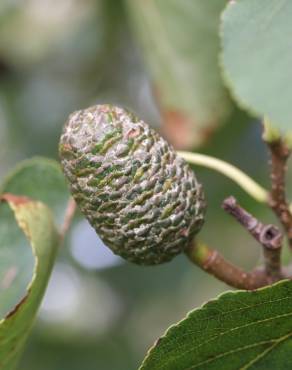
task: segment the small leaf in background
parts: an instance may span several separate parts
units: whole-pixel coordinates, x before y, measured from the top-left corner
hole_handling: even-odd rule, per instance
[[[292,0],[237,0],[229,3],[223,14],[222,23],[222,62],[227,81],[240,104],[260,116],[267,116],[274,125],[284,131],[292,130],[292,75],[291,71],[292,59],[291,37],[292,33]]]
[[[45,203],[53,211],[54,219],[57,224],[62,224],[69,196],[68,186],[67,185],[63,174],[58,163],[55,161],[50,159],[39,157],[34,158],[22,161],[6,178],[0,187],[0,193],[8,192],[13,194],[25,196]]]
[[[161,110],[165,134],[176,147],[184,148],[200,145],[208,136],[226,117],[231,107],[222,83],[218,64],[219,46],[219,20],[220,14],[227,0],[206,1],[196,0],[163,0],[149,0],[145,1],[127,0],[128,9],[134,28],[142,47],[152,75],[154,89],[157,95]]]
[[[0,296],[0,301],[6,301],[6,309],[10,303],[9,312],[5,313],[0,321],[0,368],[4,370],[11,370],[15,368],[32,325],[45,290],[51,271],[59,241],[59,236],[53,222],[51,211],[42,203],[33,201],[28,198],[20,197],[7,194],[2,196],[2,200],[6,201],[13,211],[16,221],[11,218],[5,204],[0,204],[0,224],[8,228],[5,232],[1,234],[0,243],[0,275],[1,279]],[[22,256],[26,255],[27,243],[23,234],[23,250],[21,252],[19,234],[15,240],[15,230],[14,223],[17,221],[19,227],[25,235],[31,247],[34,258],[34,266],[31,280],[22,296],[19,297],[20,292],[32,266],[30,260],[27,266],[23,266]],[[6,255],[7,251],[14,256],[14,260]],[[15,292],[19,299],[15,305]],[[21,279],[17,278],[20,273]],[[30,259],[25,258],[26,262]]]
[[[169,329],[163,338],[162,336],[148,354],[140,369],[145,370],[183,370],[206,369],[211,370],[256,369],[266,370],[270,369],[284,370],[292,368],[292,282],[284,281],[272,286],[251,292],[229,292],[222,295],[217,299],[206,304],[202,308],[192,311],[187,318]]]
[[[1,204],[0,207],[0,319],[6,315],[22,298],[26,291],[28,285],[32,278],[34,263],[34,259],[30,244],[17,224],[14,216],[10,208],[7,204]]]
[[[57,232],[53,223],[53,217],[60,224],[62,223],[69,195],[64,177],[57,162],[44,158],[33,158],[22,162],[7,176],[0,188],[0,194],[9,193],[14,195],[9,197],[9,203],[15,214],[15,217],[6,203],[1,203],[0,208],[0,321],[0,346],[0,368],[9,370],[14,368],[29,330],[32,324],[45,289],[49,277],[57,246],[59,242]],[[52,214],[47,205],[53,210]],[[6,338],[2,343],[1,338]]]

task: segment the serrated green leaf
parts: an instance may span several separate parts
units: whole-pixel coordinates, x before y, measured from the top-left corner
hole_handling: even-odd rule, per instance
[[[7,202],[14,213],[14,220],[9,216],[9,212],[4,203],[0,204],[0,222],[1,226],[0,243],[0,275],[1,279],[0,284],[0,302],[4,301],[11,306],[0,321],[0,368],[4,370],[10,370],[15,369],[36,314],[45,290],[55,257],[56,252],[59,241],[59,236],[54,225],[51,211],[42,203],[33,201],[28,198],[14,196],[9,194],[1,197]],[[19,265],[19,261],[27,254],[25,242],[21,251],[19,235],[15,234],[15,220],[30,244],[34,262],[33,274],[24,294],[20,295],[21,291],[19,284],[23,285],[23,276],[27,276],[30,271],[28,266],[23,264]],[[6,259],[6,253],[9,249],[14,254],[14,258]],[[15,304],[15,298],[18,294],[18,300]],[[2,228],[3,224],[7,228],[6,231]]]
[[[206,1],[196,0],[149,0],[145,1],[127,0],[128,10],[137,36],[140,42],[154,82],[154,88],[158,98],[165,123],[166,134],[173,139],[178,137],[176,129],[171,136],[172,124],[180,131],[180,144],[177,140],[176,145],[191,146],[202,143],[210,131],[218,125],[226,116],[229,110],[229,102],[222,82],[218,65],[219,43],[219,16],[227,0]]]
[[[229,3],[223,14],[221,35],[222,39],[222,63],[227,82],[239,103],[244,107],[260,116],[267,116],[274,126],[286,132],[292,132],[292,75],[291,71],[292,59],[291,37],[292,33],[292,2],[288,0],[237,0]]]
[[[68,188],[66,184],[64,176],[58,163],[53,160],[41,157],[36,157],[31,159],[25,160],[19,163],[17,167],[5,178],[0,188],[0,194],[4,192],[9,192],[16,195],[23,195],[46,204],[53,211],[54,219],[57,224],[61,224],[63,220],[69,196]]]
[[[229,292],[224,294],[217,299],[209,302],[199,309],[192,311],[187,318],[169,329],[165,335],[158,340],[145,359],[139,370],[192,370],[196,369],[205,370],[230,370],[239,369],[284,370],[292,368],[292,282],[283,281],[272,286],[251,292]]]

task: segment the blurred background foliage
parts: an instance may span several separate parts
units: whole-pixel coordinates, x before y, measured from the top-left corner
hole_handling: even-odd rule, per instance
[[[218,65],[219,45],[218,29],[220,12],[227,1],[209,2],[183,0],[179,2],[162,0],[143,2],[114,0],[1,0],[0,8],[0,177],[21,160],[36,155],[42,155],[56,159],[58,140],[64,121],[72,111],[103,102],[125,105],[163,132],[177,147],[194,149],[233,162],[268,187],[267,154],[260,138],[260,124],[237,108],[223,86]],[[126,263],[106,249],[85,220],[79,214],[58,259],[32,335],[20,366],[21,370],[94,370],[128,370],[137,368],[150,345],[172,324],[184,317],[187,312],[227,289],[225,285],[206,275],[190,264],[184,256],[179,256],[171,263],[157,267],[140,267]],[[201,234],[202,239],[242,266],[248,268],[257,263],[260,251],[253,241],[220,207],[223,199],[232,193],[247,208],[265,221],[274,221],[273,216],[263,206],[258,205],[228,180],[215,173],[196,167],[196,172],[204,185],[209,206],[206,225]]]

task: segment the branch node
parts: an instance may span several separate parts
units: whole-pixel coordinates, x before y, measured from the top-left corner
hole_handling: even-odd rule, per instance
[[[283,237],[282,233],[281,232],[276,226],[272,225],[263,225],[262,230],[259,236],[259,239],[260,243],[268,249],[274,250],[278,249],[282,247]]]
[[[224,210],[233,216],[263,247],[264,263],[264,272],[272,279],[279,279],[282,277],[281,266],[281,251],[283,239],[283,236],[280,230],[275,226],[270,224],[266,225],[261,222],[245,210],[239,205],[234,197],[229,197],[224,201],[222,206]]]

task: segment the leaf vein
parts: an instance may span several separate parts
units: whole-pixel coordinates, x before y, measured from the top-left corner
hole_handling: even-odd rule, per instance
[[[287,317],[292,315],[292,311],[288,313],[274,316],[266,319],[260,320],[255,321],[247,324],[235,327],[232,328],[220,333],[220,334],[213,336],[206,341],[198,345],[196,345],[195,341],[194,343],[196,350],[214,340],[215,340],[224,335],[229,334],[234,331],[247,327],[261,323],[266,322],[272,321],[277,319]],[[184,356],[189,353],[194,351],[193,346],[192,348],[179,354],[178,356],[172,357],[172,361],[174,359],[178,359],[183,356]],[[268,341],[264,341],[267,343],[271,342],[274,343],[274,342],[279,340],[279,338],[277,339],[272,339]],[[181,338],[191,334],[198,333],[196,332],[192,333],[188,332],[188,333],[180,337]],[[237,351],[239,349],[233,349],[235,350],[228,351],[228,353],[232,353]],[[168,362],[161,365],[163,366],[158,369],[163,369]],[[169,353],[172,351],[170,349],[169,351],[165,351],[165,354]],[[214,358],[214,359],[221,355],[221,354],[215,357]],[[281,340],[284,337],[280,337]],[[248,345],[244,347],[247,347],[251,345]],[[287,336],[286,334],[285,337]]]
[[[241,366],[240,370],[247,370],[252,365],[253,365],[261,359],[262,359],[278,345],[286,340],[292,336],[292,332],[288,334],[279,338],[268,348],[260,354],[258,355],[252,360],[242,367]]]

